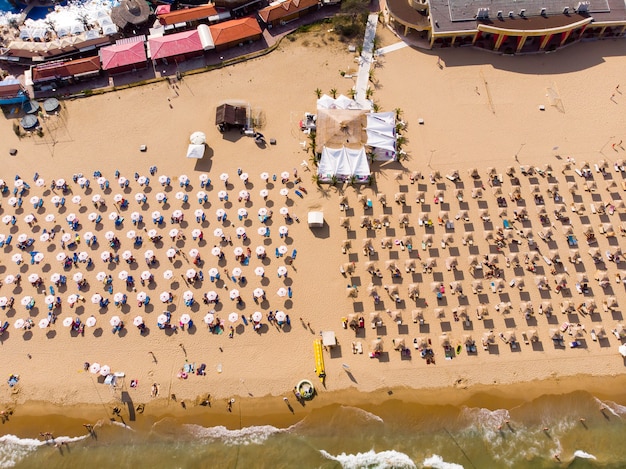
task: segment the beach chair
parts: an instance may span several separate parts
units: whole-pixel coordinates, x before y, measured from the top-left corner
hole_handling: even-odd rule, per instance
[[[303,198],[303,194],[300,191],[296,190],[295,189],[295,193],[298,197]]]

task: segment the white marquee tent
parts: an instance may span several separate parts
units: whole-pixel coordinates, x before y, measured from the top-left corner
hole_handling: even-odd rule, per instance
[[[321,181],[328,182],[334,177],[340,181],[347,181],[355,177],[357,182],[367,182],[370,177],[370,169],[366,153],[364,148],[354,149],[343,147],[335,149],[324,147],[322,153],[318,167],[318,175]]]

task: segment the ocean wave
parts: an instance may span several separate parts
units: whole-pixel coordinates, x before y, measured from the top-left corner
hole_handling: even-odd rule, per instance
[[[363,468],[372,469],[401,468],[414,469],[416,465],[406,454],[392,450],[377,452],[371,450],[365,453],[349,454],[342,453],[341,455],[334,456],[323,450],[319,452],[326,458],[340,463],[343,469],[359,469]]]
[[[597,402],[601,409],[605,409],[609,412],[615,416],[620,418],[626,414],[626,406],[621,405],[616,403],[612,401],[603,401],[597,398],[593,398]]]
[[[214,439],[219,440],[226,445],[247,445],[254,444],[258,445],[263,444],[270,436],[287,431],[270,425],[256,426],[245,427],[241,429],[231,430],[223,426],[208,427],[192,424],[186,424],[182,426],[187,429],[190,433],[197,437]]]
[[[425,468],[440,469],[465,469],[461,464],[445,462],[441,456],[435,454],[435,455],[425,459],[422,464]]]
[[[591,459],[596,460],[597,458],[592,454],[586,452],[582,450],[576,450],[573,455],[574,455],[575,458],[587,459]]]
[[[51,441],[45,441],[29,438],[20,438],[14,435],[8,434],[0,437],[0,468],[14,467],[30,453],[43,446],[52,444]],[[86,435],[76,437],[60,436],[55,438],[53,442],[68,443],[80,441],[88,437]]]
[[[379,416],[375,414],[360,408],[356,407],[342,405],[341,410],[353,412],[367,421],[373,421],[377,422],[384,423],[384,420]]]

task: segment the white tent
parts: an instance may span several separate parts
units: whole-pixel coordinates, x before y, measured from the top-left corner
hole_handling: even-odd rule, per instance
[[[344,95],[340,95],[338,98],[333,98],[325,94],[317,100],[317,109],[344,109],[357,110],[362,108],[354,99],[351,99]]]
[[[308,223],[309,227],[323,227],[324,225],[324,217],[323,212],[317,211],[310,211],[312,212],[308,212]]]
[[[367,140],[366,145],[372,147],[376,160],[390,160],[395,158],[396,154],[396,141],[395,118],[395,113],[391,112],[385,112],[381,113],[371,113],[367,114],[367,128],[366,126]]]
[[[341,181],[345,181],[355,177],[358,182],[368,182],[370,175],[370,169],[364,147],[357,149],[351,149],[344,147],[336,149],[325,147],[324,146],[318,167],[318,174],[321,180],[327,182],[334,177]]]
[[[205,150],[205,145],[198,145],[190,144],[188,147],[186,158],[199,159],[203,158]]]

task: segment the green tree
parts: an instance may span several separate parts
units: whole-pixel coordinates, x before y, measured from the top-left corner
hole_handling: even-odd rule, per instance
[[[330,90],[330,94],[334,100],[335,97],[336,98],[337,93],[337,89],[333,88]]]
[[[316,88],[315,93],[318,99],[321,98],[322,94],[322,90],[320,88]]]

